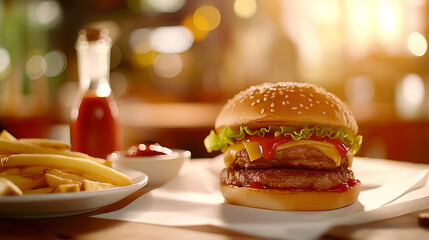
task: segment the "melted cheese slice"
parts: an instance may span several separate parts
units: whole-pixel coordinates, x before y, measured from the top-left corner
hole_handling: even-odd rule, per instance
[[[341,157],[333,144],[327,142],[323,142],[310,140],[300,140],[298,141],[293,141],[287,142],[282,144],[277,147],[276,151],[282,150],[287,148],[301,145],[305,145],[313,147],[318,149],[335,162],[338,167],[341,163]],[[245,149],[248,153],[250,161],[253,161],[261,157],[262,157],[261,151],[257,142],[242,142],[231,145],[225,153],[224,160],[226,167],[230,166],[235,159],[236,154],[241,151]],[[351,168],[352,164],[352,155],[350,151],[349,151],[346,156],[348,158],[349,168]]]

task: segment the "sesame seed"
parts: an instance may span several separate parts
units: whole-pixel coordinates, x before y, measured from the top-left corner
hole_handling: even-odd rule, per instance
[[[267,97],[263,97],[265,98],[262,100],[267,101]]]
[[[283,91],[279,91],[279,94],[282,95],[285,93]]]
[[[304,94],[300,94],[301,97],[305,97],[305,95]]]
[[[290,96],[286,95],[285,94],[285,98],[288,98]]]
[[[303,92],[303,89],[299,89],[300,92]]]
[[[243,103],[245,100],[243,97],[240,101],[240,103]]]
[[[270,103],[272,104],[269,106],[274,107],[274,103]]]
[[[298,108],[296,107],[292,107],[292,110],[296,110]]]
[[[313,94],[311,93],[308,94],[312,97],[313,97]]]
[[[248,98],[253,99],[254,97],[254,95],[252,95]]]
[[[304,108],[308,110],[309,109],[307,106]]]
[[[320,104],[321,103],[317,100],[316,99],[316,103]]]
[[[286,104],[289,104],[291,102],[287,101],[286,100]]]
[[[310,107],[314,106],[313,105],[313,103],[310,103]]]
[[[332,104],[329,106],[334,107],[334,105]]]
[[[286,104],[283,100],[282,103],[283,105],[287,105]]]
[[[257,98],[256,103],[260,103],[260,99],[258,99]]]
[[[257,103],[255,102],[253,102],[252,101],[251,106],[253,106]]]
[[[326,112],[324,111],[321,112],[323,113],[321,114],[326,115]]]
[[[272,109],[269,111],[273,112],[276,110]]]
[[[324,102],[328,105],[330,104],[326,101]]]
[[[288,91],[290,92],[294,92],[296,91],[292,89],[290,90]]]
[[[302,108],[303,106],[303,104],[298,105]]]
[[[302,114],[301,113],[301,111],[297,112],[298,115]]]
[[[262,107],[261,114],[263,114],[265,110],[264,111],[264,107],[263,109]]]
[[[310,98],[307,99],[309,100],[307,101],[312,102],[312,99]]]

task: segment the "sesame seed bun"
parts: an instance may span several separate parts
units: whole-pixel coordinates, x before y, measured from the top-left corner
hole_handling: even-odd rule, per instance
[[[307,83],[285,82],[279,82],[277,83],[265,83],[251,87],[240,92],[227,102],[221,110],[217,117],[215,124],[216,131],[219,132],[226,127],[232,127],[247,126],[250,128],[256,128],[265,127],[269,125],[279,126],[283,125],[290,126],[302,126],[306,124],[309,126],[319,126],[337,128],[343,128],[347,134],[357,135],[358,127],[354,117],[344,102],[333,94],[328,92],[323,88]]]

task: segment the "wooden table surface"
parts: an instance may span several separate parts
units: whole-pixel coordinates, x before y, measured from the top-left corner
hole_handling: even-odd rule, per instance
[[[188,240],[193,239],[211,239],[215,240],[246,239],[260,239],[254,237],[211,226],[172,227],[140,223],[104,219],[90,217],[94,215],[112,211],[122,208],[143,194],[148,190],[141,189],[120,201],[111,205],[102,208],[94,212],[74,216],[40,219],[5,219],[0,218],[0,239],[98,239],[102,240],[113,239],[184,239]],[[429,212],[429,205],[427,210],[413,213],[403,216],[381,221],[365,224],[350,226],[341,226],[333,228],[320,238],[322,239],[429,239],[429,229],[418,226],[418,217],[421,212]]]

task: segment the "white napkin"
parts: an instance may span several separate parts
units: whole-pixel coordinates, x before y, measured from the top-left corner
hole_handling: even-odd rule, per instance
[[[219,191],[219,182],[218,175],[223,166],[222,157],[217,157],[213,159],[192,160],[183,175],[176,178],[160,188],[150,191],[120,210],[95,216],[95,217],[173,226],[204,225],[212,225],[256,236],[263,237],[285,239],[313,239],[319,237],[333,226],[365,223],[398,216],[428,208],[429,204],[429,193],[428,166],[377,159],[361,158],[355,157],[353,171],[362,184],[362,190],[357,201],[352,205],[339,209],[328,211],[311,211],[307,212],[291,211],[287,212],[266,210],[226,204]]]

